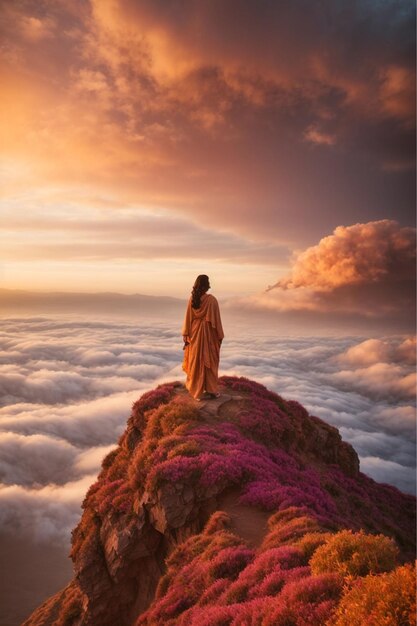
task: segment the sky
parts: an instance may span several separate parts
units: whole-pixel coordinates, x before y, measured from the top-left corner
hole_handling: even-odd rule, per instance
[[[1,281],[3,288],[88,292],[107,291],[188,297],[197,273],[209,274],[214,292],[221,298],[242,298],[249,309],[332,311],[339,306],[364,309],[404,309],[413,299],[415,232],[415,9],[412,1],[392,0],[271,2],[267,0],[162,1],[136,0],[18,0],[2,3],[0,60],[2,81],[1,208],[3,219]]]

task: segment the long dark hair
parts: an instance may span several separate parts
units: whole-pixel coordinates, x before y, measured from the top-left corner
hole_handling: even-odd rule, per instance
[[[200,307],[201,303],[201,297],[208,289],[210,287],[209,278],[207,275],[199,275],[196,279],[192,291],[192,307],[196,309]]]

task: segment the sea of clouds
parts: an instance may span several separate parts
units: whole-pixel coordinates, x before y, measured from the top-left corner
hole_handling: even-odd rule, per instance
[[[44,316],[2,318],[0,335],[0,531],[22,532],[38,542],[51,542],[69,546],[70,532],[80,519],[80,505],[88,488],[96,479],[103,457],[113,448],[125,428],[132,404],[141,394],[162,382],[183,380],[181,324],[165,319],[101,319],[91,316],[50,315]],[[248,324],[224,324],[226,336],[222,346],[219,374],[245,376],[256,380],[288,399],[298,400],[313,414],[338,427],[343,439],[352,444],[360,456],[361,470],[378,481],[393,484],[403,491],[415,493],[415,337],[404,335],[378,336],[284,335],[272,328]]]

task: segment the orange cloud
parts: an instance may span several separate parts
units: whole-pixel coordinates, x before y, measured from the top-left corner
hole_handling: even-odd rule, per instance
[[[359,223],[349,226],[338,226],[332,235],[322,238],[318,244],[309,248],[297,256],[290,275],[283,278],[270,288],[293,289],[304,287],[320,290],[331,290],[345,285],[364,284],[389,280],[413,279],[415,258],[415,229],[410,227],[401,227],[393,220],[380,220],[363,224]]]
[[[38,188],[58,188],[73,199],[102,194],[121,204],[161,207],[203,225],[263,241],[268,238],[286,245],[309,245],[324,228],[333,229],[335,209],[341,223],[397,216],[405,223],[414,219],[410,211],[413,146],[410,95],[413,83],[413,64],[406,47],[412,20],[392,4],[386,7],[357,6],[339,14],[333,3],[259,3],[243,0],[226,3],[204,3],[186,0],[181,6],[159,1],[109,0],[81,1],[47,0],[41,3],[2,3],[2,45],[0,53],[4,91],[0,104],[5,172],[3,191],[7,201],[20,199],[22,209]],[[393,44],[386,50],[387,31]]]
[[[410,68],[397,65],[389,65],[381,69],[382,83],[380,89],[380,100],[383,108],[389,116],[391,115],[401,120],[412,130],[415,123],[416,96],[415,93],[415,72]]]
[[[311,125],[305,130],[304,136],[306,140],[316,144],[333,145],[336,141],[335,136],[323,132],[318,129],[317,125]]]
[[[55,20],[47,17],[42,19],[32,16],[23,16],[18,24],[18,26],[24,38],[34,42],[40,41],[43,39],[52,37],[56,35],[56,24]]]
[[[349,226],[337,226],[332,235],[322,238],[317,244],[294,256],[291,273],[264,291],[251,297],[235,300],[233,305],[240,304],[249,308],[274,310],[278,312],[295,311],[353,314],[369,317],[400,316],[412,322],[415,309],[415,265],[416,259],[415,242],[416,230],[410,227],[400,227],[395,220],[381,220],[364,224],[360,223]],[[405,344],[402,348],[406,357],[411,347]]]

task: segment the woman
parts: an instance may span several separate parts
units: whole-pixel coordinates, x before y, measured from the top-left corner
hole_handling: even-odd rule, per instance
[[[219,397],[218,388],[218,372],[220,348],[224,336],[217,299],[211,294],[206,293],[210,288],[208,275],[199,275],[196,279],[189,299],[182,329],[182,333],[184,341],[184,357],[182,368],[187,374],[185,386],[197,401],[202,400],[201,395],[206,391],[211,398]]]

